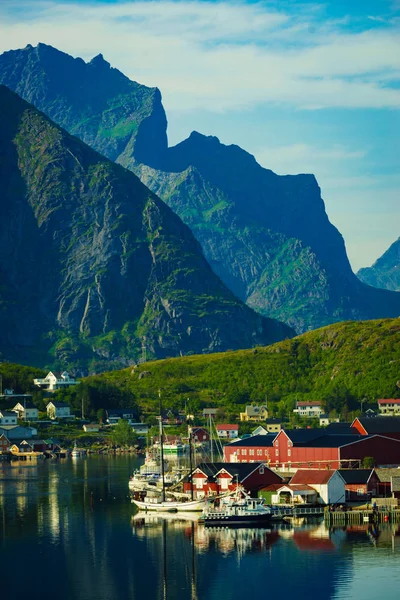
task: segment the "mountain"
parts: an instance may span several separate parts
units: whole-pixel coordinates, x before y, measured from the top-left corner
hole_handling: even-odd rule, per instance
[[[252,156],[237,146],[226,146],[214,137],[207,137],[195,132],[186,140],[174,147],[168,148],[166,119],[159,90],[136,84],[108,64],[100,55],[87,64],[40,43],[36,48],[29,46],[22,50],[10,51],[0,56],[0,81],[34,104],[72,133],[112,160],[135,172],[146,185],[169,205],[192,230],[213,270],[238,297],[260,313],[287,322],[299,332],[346,319],[366,319],[398,316],[400,312],[400,294],[367,287],[352,273],[342,236],[329,221],[317,182],[312,175],[280,176],[260,166]]]
[[[281,323],[261,317],[239,301],[211,270],[189,228],[131,172],[105,158],[56,125],[47,117],[4,86],[0,86],[0,178],[2,185],[0,212],[0,351],[6,359],[87,369],[94,371],[110,366],[128,364],[140,355],[142,343],[148,355],[157,357],[240,348],[277,341],[293,334],[292,330]]]
[[[370,267],[360,269],[357,274],[360,280],[369,285],[377,288],[381,288],[394,291],[400,291],[400,236],[379,259]]]
[[[290,416],[297,400],[307,399],[324,400],[339,408],[346,405],[352,410],[360,409],[360,400],[376,405],[377,398],[400,398],[399,366],[400,362],[400,318],[392,319],[334,324],[267,347],[233,352],[183,357],[151,362],[134,370],[128,369],[107,373],[85,380],[85,384],[94,389],[117,386],[139,402],[142,411],[156,410],[157,389],[162,389],[163,397],[169,406],[181,407],[189,396],[191,401],[198,409],[215,406],[227,411],[229,415],[237,417],[244,405],[251,402],[262,403],[267,399],[269,409],[275,414]],[[146,378],[142,376],[143,371],[150,373]]]

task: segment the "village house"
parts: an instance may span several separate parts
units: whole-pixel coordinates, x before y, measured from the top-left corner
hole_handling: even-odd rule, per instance
[[[144,436],[148,434],[150,428],[148,424],[142,423],[135,423],[135,422],[131,424],[131,425],[133,432],[137,434],[139,436]]]
[[[379,479],[374,469],[340,469],[339,471],[345,482],[346,496],[346,500],[349,501],[365,500],[369,498],[374,497],[378,494]]]
[[[319,418],[324,412],[323,407],[321,401],[298,401],[296,404],[296,408],[292,411],[301,417],[312,418]]]
[[[207,419],[207,421],[210,417],[213,419],[214,419],[218,411],[218,408],[204,408],[202,412],[203,418]]]
[[[17,415],[14,411],[0,410],[0,425],[17,425],[17,421],[18,419]]]
[[[381,416],[400,416],[400,399],[378,399],[378,404],[379,412]]]
[[[100,431],[101,425],[97,423],[87,423],[89,424],[84,424],[82,427],[85,432],[91,433],[95,433]]]
[[[245,422],[250,421],[265,421],[268,417],[268,410],[266,405],[260,406],[252,405],[248,405],[245,407],[245,411],[240,413],[240,420]]]
[[[324,413],[322,413],[319,418],[319,423],[320,427],[325,427],[331,424],[332,423],[339,423],[339,418],[330,418],[328,414]]]
[[[210,436],[208,430],[203,427],[194,426],[189,429],[191,434],[192,440],[195,444],[200,444],[209,442],[210,438]]]
[[[32,402],[28,401],[24,401],[24,403],[18,402],[12,410],[16,413],[19,419],[27,421],[34,421],[38,420],[39,413],[38,409]]]
[[[10,453],[13,454],[23,454],[30,453],[34,452],[34,448],[32,444],[26,440],[22,440],[22,441],[12,444],[10,448]]]
[[[224,439],[234,439],[238,438],[238,431],[239,427],[238,424],[217,424],[216,427],[217,434],[219,438]]]
[[[258,490],[273,483],[279,484],[283,481],[281,477],[266,466],[264,463],[259,462],[252,464],[201,463],[194,469],[191,482],[191,475],[186,476],[184,480],[184,491],[187,493],[191,491],[191,487],[193,481],[193,492],[195,498],[202,497],[212,494],[218,494],[230,491],[234,491],[238,485],[242,486],[251,494],[256,495]]]
[[[345,487],[345,481],[338,470],[299,469],[292,478],[289,485],[307,485],[314,489],[317,493],[317,502],[324,504],[337,504],[344,503],[346,498]]]
[[[379,479],[378,489],[379,495],[388,498],[396,498],[400,499],[400,469],[396,468],[377,468],[376,471],[377,476]]]
[[[8,453],[11,446],[11,444],[7,436],[2,433],[0,436],[0,454],[6,454]]]
[[[106,422],[110,425],[116,425],[120,419],[125,419],[131,426],[134,422],[137,417],[135,409],[131,408],[115,408],[111,409],[106,409]]]
[[[63,419],[71,418],[70,407],[68,403],[57,401],[52,401],[47,404],[46,408],[48,417],[52,420]]]
[[[80,382],[71,377],[67,371],[65,371],[58,375],[51,372],[48,373],[45,378],[36,378],[33,380],[35,385],[41,389],[45,390],[49,392],[53,392],[59,389],[63,389],[71,386],[78,385]]]

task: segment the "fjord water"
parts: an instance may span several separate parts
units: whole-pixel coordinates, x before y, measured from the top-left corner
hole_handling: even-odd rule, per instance
[[[1,589],[3,597],[19,599],[23,597],[64,600],[135,600],[150,599],[245,600],[276,597],[282,595],[299,598],[376,600],[381,595],[387,600],[398,599],[400,587],[400,526],[387,525],[375,530],[368,525],[328,530],[323,523],[289,525],[270,529],[209,530],[191,521],[173,517],[164,520],[156,515],[138,515],[129,500],[128,477],[139,462],[133,457],[97,456],[73,460],[0,464]]]

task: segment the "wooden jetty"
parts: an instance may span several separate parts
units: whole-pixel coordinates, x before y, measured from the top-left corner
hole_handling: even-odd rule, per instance
[[[379,510],[367,509],[340,511],[329,511],[329,509],[325,509],[324,517],[325,521],[330,525],[373,523],[381,523],[385,522],[396,523],[400,522],[400,509],[395,509],[389,506],[387,507],[379,507]]]

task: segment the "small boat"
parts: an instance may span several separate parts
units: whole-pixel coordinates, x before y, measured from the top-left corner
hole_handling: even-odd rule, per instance
[[[78,458],[83,456],[86,454],[86,450],[82,449],[83,448],[78,448],[76,442],[75,443],[73,449],[71,452],[71,458]]]
[[[242,487],[238,486],[234,493],[227,497],[221,498],[219,506],[215,506],[215,501],[207,505],[203,512],[203,521],[206,526],[262,526],[271,522],[273,513],[270,507],[264,505],[264,500],[261,498],[252,498]]]

